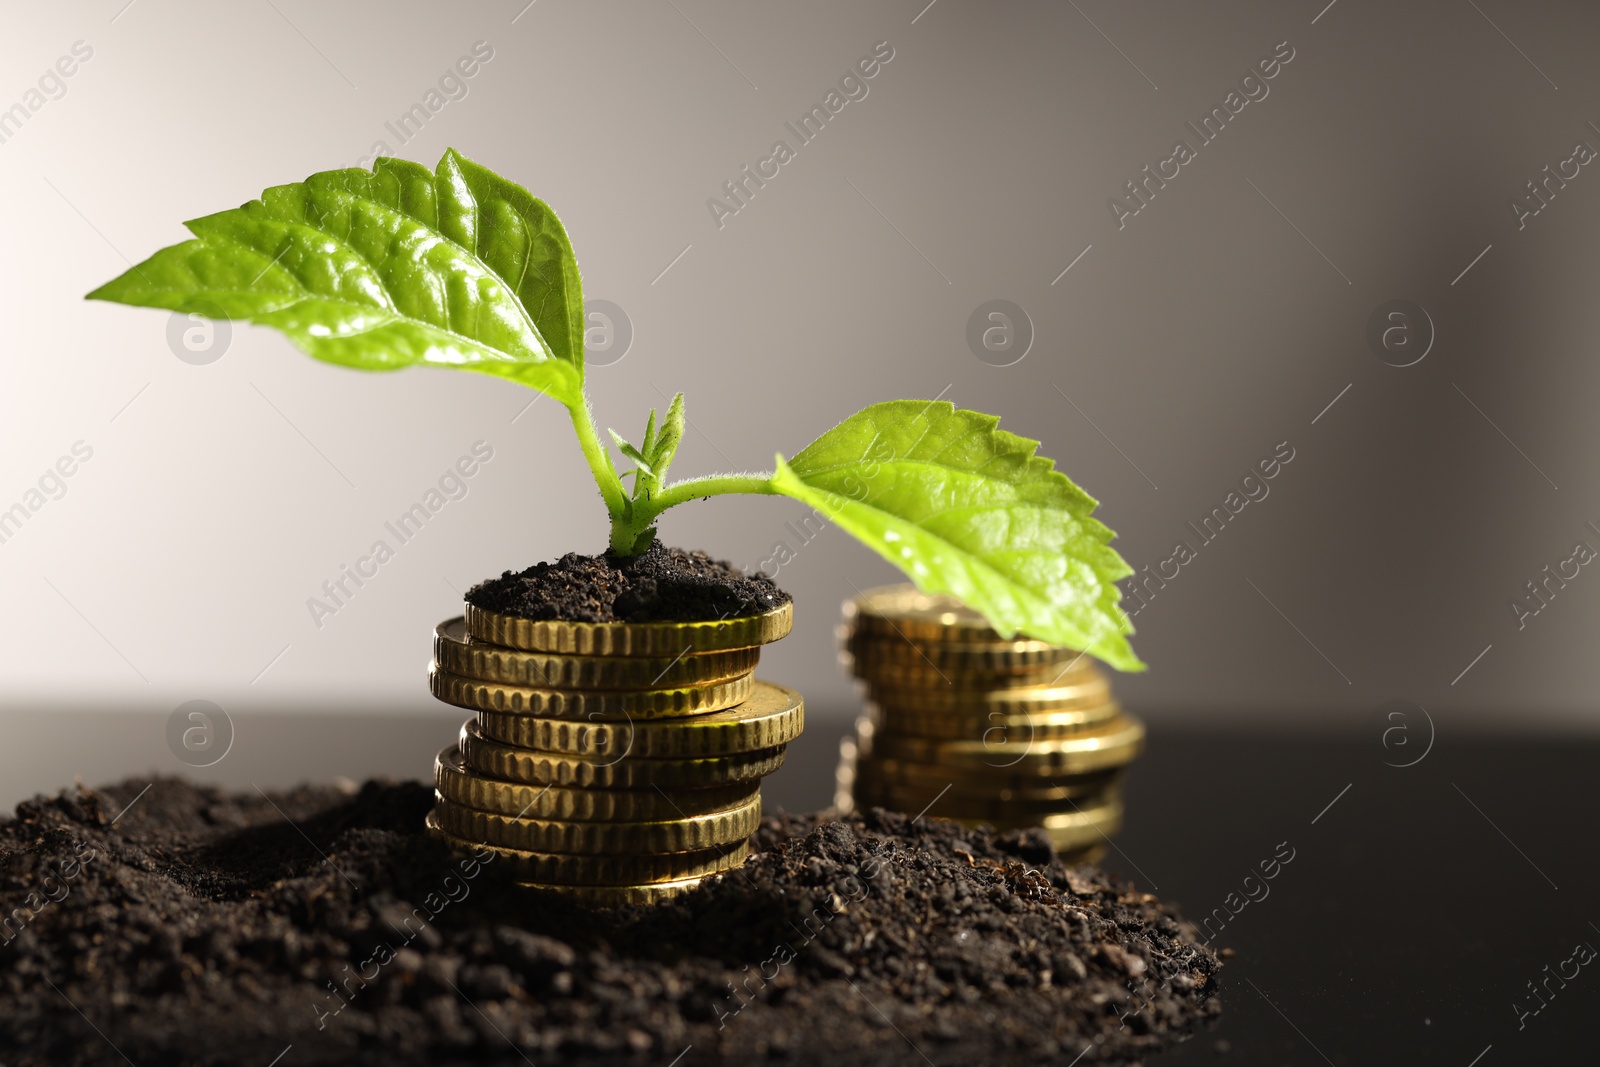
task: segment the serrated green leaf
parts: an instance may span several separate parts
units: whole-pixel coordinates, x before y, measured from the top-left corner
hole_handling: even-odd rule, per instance
[[[1124,636],[1132,631],[1115,582],[1133,572],[1108,543],[1113,534],[1090,515],[1098,504],[1036,452],[1038,442],[997,429],[997,417],[955,408],[951,403],[903,400],[872,405],[838,425],[785,463],[780,455],[772,487],[820,510],[906,573],[926,592],[952,594],[983,614],[1002,635],[1021,634],[1088,651],[1120,670],[1143,669]]]
[[[550,344],[518,294],[540,291],[522,278],[519,287],[502,274],[514,261],[503,252],[505,240],[485,235],[484,216],[498,209],[461,206],[474,184],[451,153],[440,163],[442,179],[416,164],[384,158],[370,171],[355,169],[319,173],[302,182],[267,189],[259,200],[186,223],[197,239],[171,246],[89,294],[89,298],[244,320],[276,328],[314,358],[366,370],[388,370],[419,364],[469,369],[522,382],[570,406],[581,401],[581,370]],[[565,310],[549,322],[565,329]]]
[[[385,156],[375,162],[372,172],[352,169],[315,174],[306,182],[329,184],[396,209],[437,230],[472,253],[512,288],[554,355],[574,365],[583,374],[583,308],[581,274],[567,234],[555,211],[521,186],[449,149],[432,171],[414,162]]]
[[[524,188],[449,149],[437,166],[436,180],[441,202],[441,228],[453,241],[475,250],[479,257],[511,285],[555,355],[577,368],[580,383],[583,377],[585,320],[580,271],[568,236],[555,211]]]

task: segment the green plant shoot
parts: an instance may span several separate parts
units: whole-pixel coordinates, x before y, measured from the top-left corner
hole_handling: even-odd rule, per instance
[[[786,495],[815,508],[901,569],[925,592],[955,595],[985,616],[1001,635],[1023,634],[1088,651],[1119,670],[1143,669],[1125,638],[1132,630],[1115,582],[1133,572],[1109,543],[1113,532],[1091,516],[1097,502],[1036,453],[1038,442],[997,429],[998,418],[937,401],[899,400],[869,405],[766,473],[710,475],[669,482],[668,473],[685,428],[683,395],[678,393],[659,422],[653,409],[637,444],[610,430],[611,442],[631,467],[620,472],[596,426],[584,387],[582,281],[568,235],[551,207],[513,183],[449,149],[435,168],[387,157],[367,169],[335,170],[266,190],[258,200],[186,223],[194,238],[163,250],[91,293],[89,298],[257,323],[277,329],[315,359],[373,372],[423,364],[496,375],[538,390],[565,406],[610,518],[610,551],[626,558],[650,547],[662,512],[690,500],[732,493]]]

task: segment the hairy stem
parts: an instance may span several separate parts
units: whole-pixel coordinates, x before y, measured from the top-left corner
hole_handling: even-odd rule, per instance
[[[778,491],[771,485],[771,473],[712,475],[683,480],[664,487],[649,503],[649,515],[651,519],[666,509],[690,500],[719,495],[738,494],[777,495]]]
[[[614,527],[619,522],[626,521],[631,510],[628,496],[614,470],[605,447],[601,441],[586,397],[568,408],[576,435],[606,506]]]
[[[626,556],[635,554],[639,537],[653,525],[657,517],[668,508],[694,499],[731,494],[777,495],[779,491],[772,486],[770,473],[704,476],[673,483],[652,496],[634,500],[631,514],[620,518],[613,514],[611,549],[616,554]]]

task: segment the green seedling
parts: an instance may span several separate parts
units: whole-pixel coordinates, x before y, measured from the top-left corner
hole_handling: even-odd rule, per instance
[[[1143,668],[1124,637],[1132,631],[1115,582],[1132,571],[1109,543],[1113,532],[1091,516],[1098,503],[1036,452],[1039,443],[996,428],[999,419],[942,401],[894,400],[866,406],[767,473],[715,474],[669,482],[668,471],[686,428],[682,393],[658,422],[654,409],[637,444],[611,430],[610,439],[632,467],[621,472],[597,429],[584,386],[584,308],[579,268],[565,229],[551,208],[521,187],[450,149],[435,168],[384,157],[371,168],[328,171],[265,191],[259,200],[186,223],[195,238],[166,248],[90,294],[90,298],[256,323],[278,329],[307,355],[369,372],[424,364],[496,375],[542,392],[565,406],[610,518],[610,552],[624,558],[648,549],[665,510],[692,500],[733,493],[791,496],[819,512],[900,568],[925,592],[953,594],[978,611],[1003,635],[1023,634],[1088,651],[1121,670]]]

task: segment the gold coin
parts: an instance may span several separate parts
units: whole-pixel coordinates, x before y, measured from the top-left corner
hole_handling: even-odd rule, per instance
[[[856,779],[858,754],[854,738],[848,735],[840,739],[839,746],[840,757],[836,766],[834,788],[833,807],[840,812],[849,812],[855,809],[852,799]]]
[[[727,619],[688,622],[588,623],[528,619],[486,611],[468,603],[465,616],[469,634],[483,641],[523,651],[608,656],[669,656],[753,647],[779,640],[792,630],[793,606],[792,600],[760,614]]]
[[[510,746],[485,738],[475,721],[462,726],[460,745],[467,769],[478,774],[524,784],[633,789],[710,786],[757,780],[777,770],[783,764],[785,745],[753,752],[695,759],[628,758],[605,760],[579,756],[541,752]]]
[[[1126,769],[1123,763],[1103,768],[1054,774],[1025,770],[1019,773],[1015,766],[992,766],[982,763],[961,765],[924,759],[884,755],[874,747],[884,736],[891,745],[897,740],[937,749],[941,743],[906,739],[881,734],[870,718],[857,718],[855,735],[841,741],[840,781],[847,774],[865,779],[875,778],[895,784],[935,790],[958,788],[1009,798],[1046,800],[1087,796],[1122,774]]]
[[[489,851],[512,867],[518,880],[563,885],[632,886],[673,882],[719,872],[740,866],[749,855],[749,841],[689,852],[646,854],[581,855],[506,848],[462,838],[443,829],[433,811],[426,819],[426,830],[450,846],[469,851]]]
[[[1112,698],[1109,683],[1101,672],[1092,669],[1080,678],[1055,685],[1050,684],[969,689],[940,686],[936,688],[919,688],[873,683],[866,685],[868,699],[881,707],[941,713],[975,713],[983,715],[1022,716],[1103,706]]]
[[[1124,811],[1120,796],[1096,805],[1083,805],[1078,810],[1047,815],[1035,820],[999,821],[961,820],[972,826],[985,822],[996,830],[1019,829],[1038,827],[1043,828],[1057,852],[1070,852],[1102,843],[1120,830]]]
[[[984,643],[944,641],[934,642],[852,633],[845,639],[844,648],[856,661],[868,664],[894,664],[921,668],[925,666],[949,673],[1037,673],[1051,667],[1061,670],[1076,666],[1079,660],[1089,661],[1080,652],[1042,641],[1022,638]]]
[[[1075,811],[1045,815],[1036,820],[998,820],[947,813],[929,812],[925,817],[946,819],[973,828],[985,827],[996,832],[1019,829],[1043,829],[1054,850],[1067,862],[1088,862],[1083,856],[1093,854],[1096,847],[1101,847],[1121,828],[1123,806],[1120,798],[1091,807],[1087,806]]]
[[[973,783],[959,782],[938,789],[900,784],[874,774],[870,768],[859,768],[850,792],[858,807],[879,806],[910,812],[925,812],[947,818],[978,818],[1006,820],[1023,820],[1074,809],[1075,804],[1088,805],[1121,792],[1121,772],[1108,776],[1098,775],[1079,783],[1050,790],[1024,789],[984,789]]]
[[[1074,814],[1078,810],[1071,801],[1059,801],[1051,809],[1029,810],[1001,804],[976,804],[953,802],[949,793],[935,802],[918,798],[907,799],[896,794],[868,790],[854,796],[854,806],[859,810],[877,807],[930,818],[939,818],[973,824],[985,824],[1001,829],[1036,826],[1057,815]],[[1080,803],[1083,810],[1087,810],[1101,798],[1091,798]]]
[[[803,701],[796,691],[756,679],[750,697],[738,706],[706,714],[649,722],[584,722],[482,711],[477,718],[483,736],[505,744],[538,751],[601,758],[683,758],[734,754],[781,746],[799,736],[803,727]]]
[[[435,787],[441,795],[464,807],[511,816],[578,821],[644,822],[703,815],[741,805],[759,796],[759,780],[704,788],[692,788],[628,790],[534,786],[481,777],[468,769],[460,749],[453,745],[441,752],[435,766]]]
[[[1047,712],[1034,715],[1007,716],[996,713],[980,714],[933,713],[887,706],[873,707],[874,721],[879,732],[937,740],[980,740],[986,743],[1021,742],[1065,738],[1099,727],[1120,714],[1120,707],[1114,702],[1107,702],[1097,707],[1071,711]]]
[[[973,802],[1016,802],[1046,810],[1053,804],[1096,796],[1119,784],[1126,773],[1126,766],[1075,775],[1013,775],[1006,773],[974,773],[965,769],[914,763],[869,755],[858,758],[854,772],[854,785],[893,790],[906,797],[922,796],[925,802],[941,795]]]
[[[982,615],[952,595],[924,593],[910,583],[869,589],[844,604],[846,622],[857,632],[879,636],[931,641],[981,642],[1003,640]]]
[[[1053,775],[1076,775],[1124,765],[1136,757],[1141,748],[1145,730],[1139,721],[1123,714],[1102,727],[1073,737],[1044,741],[987,744],[982,741],[937,741],[879,733],[871,741],[874,756],[943,765],[958,773],[974,768],[1020,776]]]
[[[437,626],[433,649],[437,666],[451,673],[480,681],[537,688],[630,690],[686,688],[733,680],[752,673],[759,661],[760,647],[660,657],[597,656],[528,652],[489,644],[468,635],[465,620],[460,616]]]
[[[750,674],[731,681],[696,687],[637,690],[572,690],[536,688],[477,681],[436,667],[430,668],[429,681],[432,694],[447,703],[477,711],[491,711],[589,721],[674,718],[731,708],[748,698],[754,681]]]
[[[1014,670],[977,667],[964,668],[940,667],[930,662],[908,662],[872,661],[855,657],[848,666],[854,676],[879,689],[916,690],[943,693],[1029,686],[1056,686],[1071,685],[1085,679],[1093,668],[1090,658],[1086,656],[1074,663],[1036,665]]]
[[[959,644],[990,645],[1033,639],[998,632],[985,616],[954,595],[924,593],[910,583],[870,589],[843,604],[846,625],[852,631],[863,636],[931,644]]]
[[[439,828],[462,839],[482,842],[499,847],[545,852],[582,854],[686,852],[736,843],[749,837],[761,820],[761,802],[758,795],[735,807],[705,815],[646,822],[592,822],[536,819],[483,812],[454,803],[441,795],[433,812]]]
[[[649,904],[679,896],[695,888],[716,875],[706,875],[653,884],[632,886],[558,885],[533,882],[518,883],[526,888],[555,893],[573,900],[599,907]]]
[[[873,742],[877,732],[876,722],[869,716],[865,714],[857,717],[854,723],[855,730],[853,740],[858,752],[862,755],[871,755]]]

